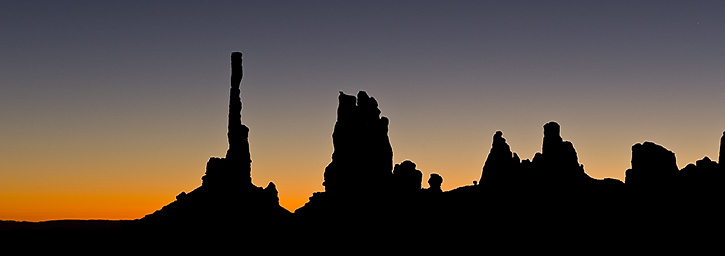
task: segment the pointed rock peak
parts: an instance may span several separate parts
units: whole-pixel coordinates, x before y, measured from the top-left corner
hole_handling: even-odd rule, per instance
[[[497,131],[494,135],[491,149],[487,157],[482,170],[482,174],[480,180],[481,184],[488,184],[504,182],[509,179],[511,172],[513,172],[519,160],[517,155],[513,155],[508,144],[506,142],[505,138],[502,137],[503,133],[501,131]]]
[[[496,131],[496,132],[493,137],[493,146],[499,145],[506,144],[506,142],[505,138],[501,137],[503,136],[503,133],[500,131]]]
[[[273,182],[269,182],[266,188],[264,189],[267,190],[272,190],[276,191],[277,189],[276,190],[276,186]]]
[[[510,151],[510,150],[505,138],[503,136],[503,132],[499,131],[496,131],[493,137],[492,146],[492,150],[497,149],[504,149],[508,151]]]
[[[500,131],[496,131],[496,132],[493,137],[491,152],[500,152],[497,154],[501,154],[497,157],[505,156],[507,159],[511,157],[511,151],[509,146],[506,142],[506,138],[503,138],[503,133]],[[491,157],[491,154],[489,154],[489,157]]]
[[[278,191],[276,187],[276,186],[273,182],[269,182],[269,184],[263,190],[264,194],[262,195],[265,196],[267,198],[268,202],[276,202],[278,205],[279,203]]]

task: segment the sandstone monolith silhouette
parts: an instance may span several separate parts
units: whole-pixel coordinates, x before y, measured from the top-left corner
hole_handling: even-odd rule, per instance
[[[275,184],[271,182],[264,188],[255,186],[251,181],[251,160],[248,139],[249,130],[247,126],[243,125],[241,119],[242,106],[240,84],[243,78],[242,63],[242,55],[239,51],[231,54],[231,83],[228,120],[228,138],[229,146],[225,158],[211,157],[207,163],[202,185],[189,193],[182,192],[177,196],[175,201],[140,220],[138,225],[169,230],[210,230],[225,226],[232,228],[247,228],[254,227],[258,228],[262,225],[275,225],[283,222],[291,213],[279,205],[278,193]],[[254,222],[247,221],[254,218]]]
[[[366,191],[365,193],[387,192],[390,186],[393,164],[393,154],[388,135],[388,118],[380,116],[381,112],[374,97],[369,97],[366,92],[360,91],[357,96],[347,95],[342,92],[338,95],[339,103],[336,120],[332,137],[334,150],[331,163],[325,168],[324,181],[325,191],[333,194],[351,196]]]

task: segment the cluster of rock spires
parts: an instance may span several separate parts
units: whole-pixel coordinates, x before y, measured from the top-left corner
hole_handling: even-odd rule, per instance
[[[494,133],[492,147],[483,167],[480,184],[488,188],[524,190],[541,186],[547,186],[536,189],[553,190],[567,190],[579,187],[590,186],[594,183],[599,182],[586,174],[583,165],[579,163],[576,151],[571,142],[563,140],[560,134],[560,125],[554,121],[544,124],[544,134],[541,152],[535,154],[533,160],[526,159],[522,161],[517,154],[512,152],[501,131]],[[600,181],[613,185],[621,182],[611,179]]]
[[[642,216],[656,216],[648,219],[690,219],[694,214],[722,226],[722,218],[710,216],[725,194],[723,185],[725,133],[721,139],[721,150],[718,164],[706,157],[679,170],[674,153],[650,141],[632,146],[632,163],[624,182],[614,179],[595,179],[586,174],[572,143],[561,138],[561,126],[554,121],[543,125],[543,148],[531,159],[522,159],[510,149],[501,131],[496,131],[478,183],[443,192],[441,188],[443,178],[437,174],[429,175],[427,188],[422,188],[423,174],[409,159],[394,165],[392,148],[388,135],[389,119],[382,116],[376,99],[361,90],[356,96],[339,93],[337,115],[332,136],[334,149],[332,160],[324,171],[324,191],[314,193],[307,204],[291,213],[280,206],[275,186],[272,182],[264,189],[251,183],[251,162],[248,140],[249,129],[241,123],[241,104],[239,84],[242,78],[241,53],[233,53],[228,132],[229,148],[225,158],[210,158],[202,186],[187,194],[182,192],[174,202],[138,221],[138,226],[168,228],[178,227],[215,228],[230,224],[248,227],[251,222],[259,227],[316,230],[320,233],[334,234],[330,230],[373,230],[382,228],[424,226],[427,234],[442,230],[463,231],[473,226],[493,231],[528,229],[590,228],[597,219],[597,230],[601,231],[643,220]],[[447,220],[446,225],[441,225],[437,220]]]

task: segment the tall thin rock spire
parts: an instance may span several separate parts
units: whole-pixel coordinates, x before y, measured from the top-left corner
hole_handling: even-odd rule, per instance
[[[231,56],[231,84],[229,105],[228,124],[228,135],[229,149],[227,156],[228,158],[231,151],[236,151],[237,147],[241,146],[247,137],[241,122],[241,116],[242,104],[240,94],[240,86],[243,75],[242,60],[242,52],[233,52]]]
[[[228,137],[229,147],[227,151],[226,158],[230,162],[234,172],[240,172],[248,175],[249,182],[251,182],[251,158],[249,149],[248,136],[249,128],[242,124],[241,117],[242,106],[240,85],[243,77],[242,56],[242,52],[233,52],[231,55],[231,82],[228,121]]]

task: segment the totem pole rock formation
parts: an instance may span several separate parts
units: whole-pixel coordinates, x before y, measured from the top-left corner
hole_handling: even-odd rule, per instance
[[[279,205],[278,193],[275,184],[270,182],[266,188],[256,187],[251,181],[251,160],[248,139],[249,128],[241,123],[242,104],[240,94],[240,84],[243,76],[242,65],[242,55],[239,51],[231,54],[231,83],[229,107],[228,134],[229,147],[225,158],[211,157],[207,163],[202,185],[188,194],[183,192],[177,196],[175,201],[155,212],[141,219],[141,223],[154,227],[178,229],[211,229],[226,226],[238,228],[278,223],[281,218],[291,215],[291,213]],[[255,219],[253,223],[246,222],[251,218]]]
[[[243,77],[242,58],[242,53],[238,52],[233,52],[231,58],[231,82],[229,106],[228,121],[228,130],[227,134],[229,146],[225,158],[212,158],[207,165],[207,170],[206,175],[202,178],[205,184],[210,183],[232,183],[225,185],[234,186],[234,183],[244,185],[248,185],[252,186],[251,179],[251,160],[248,139],[249,128],[241,123],[241,114],[242,106],[240,86]]]

